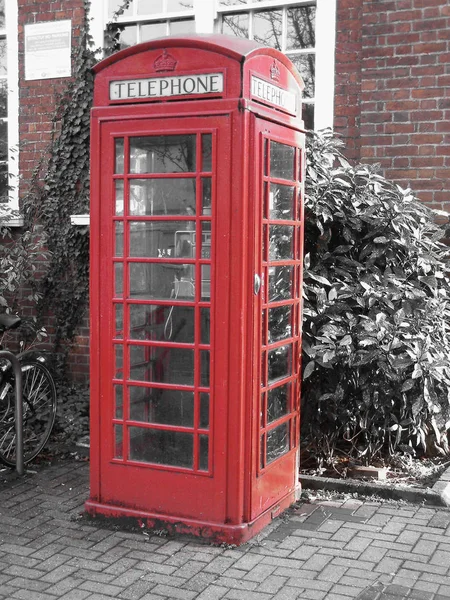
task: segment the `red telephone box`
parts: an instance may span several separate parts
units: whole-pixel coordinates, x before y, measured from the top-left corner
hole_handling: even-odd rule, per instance
[[[92,118],[91,293],[91,494],[86,506],[89,513],[141,519],[143,523],[233,543],[246,541],[294,501],[299,490],[298,472],[303,214],[304,137],[300,115],[303,83],[288,59],[282,53],[247,40],[218,35],[166,38],[128,48],[102,61],[95,69],[95,91]]]

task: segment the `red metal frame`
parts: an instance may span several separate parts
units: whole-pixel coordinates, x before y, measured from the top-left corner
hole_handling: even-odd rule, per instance
[[[170,528],[233,543],[244,542],[293,501],[297,492],[300,322],[303,188],[300,169],[303,158],[302,121],[287,110],[252,96],[252,76],[300,97],[302,84],[288,60],[279,53],[247,41],[213,36],[150,42],[118,53],[98,66],[92,122],[91,299],[91,494],[86,506],[90,513],[141,519],[150,526],[163,523]],[[263,188],[275,183],[288,183],[296,189],[293,219],[273,221],[275,225],[289,225],[295,229],[294,257],[280,264],[294,268],[294,297],[286,303],[293,309],[291,337],[293,368],[287,379],[268,387],[290,383],[292,391],[287,412],[271,424],[260,420],[261,406],[261,354],[287,344],[285,339],[269,344],[266,328],[261,339],[261,311],[284,306],[285,302],[269,302],[266,292],[254,295],[253,280],[255,272],[268,274],[269,262],[261,256],[262,234],[272,222],[262,211]],[[222,94],[119,103],[108,99],[109,81],[164,75],[149,72],[163,50],[174,56],[178,74],[223,72],[225,84]],[[200,223],[211,223],[210,257],[196,242],[194,256],[129,256],[129,223],[185,222],[195,226],[197,243],[200,238]],[[193,134],[196,140],[196,169],[188,173],[129,173],[129,138]],[[133,215],[128,212],[130,181],[189,178],[196,179],[196,215]],[[136,265],[192,265],[196,275],[196,296],[189,298],[138,299],[129,292],[129,266]],[[192,467],[130,459],[130,430],[131,426],[143,431],[193,435]],[[191,424],[154,423],[151,400],[143,402],[145,420],[131,420],[128,390],[135,385],[144,390],[176,390],[194,395],[194,410]],[[128,306],[158,307],[162,314],[173,306],[196,313],[193,341],[157,338],[160,322],[151,329],[143,322],[148,335],[134,339]],[[290,183],[263,172],[265,139],[295,147],[295,171]],[[170,364],[170,351],[192,350],[195,357],[194,381],[189,385],[157,381],[153,371]],[[288,451],[269,464],[261,463],[260,438],[284,422],[290,429],[290,443]],[[142,349],[142,364],[146,363],[146,381],[132,380],[130,370],[130,348]],[[201,171],[201,141],[204,133],[213,137],[212,172]],[[201,214],[201,178],[212,180],[212,215]],[[124,140],[124,173],[114,173],[114,139]],[[210,308],[210,344],[201,343],[200,309]],[[200,425],[200,393],[210,393],[209,429]],[[210,265],[211,299],[201,298],[201,265]],[[210,350],[210,379],[208,387],[200,381],[201,353]],[[115,183],[123,180],[124,213],[115,215]],[[200,469],[199,436],[209,437],[208,465]],[[121,265],[123,288],[118,296],[115,292],[114,265]],[[115,250],[116,222],[123,230],[123,251]],[[123,390],[119,408],[115,407],[115,389]],[[115,327],[116,312],[123,317],[122,329]],[[118,427],[122,435],[114,438]]]

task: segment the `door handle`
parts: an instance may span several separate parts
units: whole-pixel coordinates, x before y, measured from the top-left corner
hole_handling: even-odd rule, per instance
[[[255,272],[254,277],[254,294],[256,295],[260,292],[261,286],[261,277],[257,274]]]

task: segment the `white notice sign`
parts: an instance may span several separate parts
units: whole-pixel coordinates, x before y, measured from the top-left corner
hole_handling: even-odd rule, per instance
[[[71,20],[61,20],[49,22],[25,25],[25,79],[30,80],[45,79],[67,77],[71,76]]]
[[[295,115],[297,107],[296,98],[296,94],[265,81],[257,77],[253,76],[251,78],[251,95],[255,98],[285,110],[290,113]]]
[[[146,79],[138,79],[115,81],[110,82],[109,95],[110,100],[140,99],[188,95],[199,95],[215,93],[222,93],[224,89],[224,79],[222,73],[210,73],[184,76],[159,77]]]

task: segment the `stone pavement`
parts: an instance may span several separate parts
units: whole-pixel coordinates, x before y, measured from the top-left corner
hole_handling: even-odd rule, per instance
[[[174,600],[350,600],[439,600],[450,599],[450,509],[398,503],[339,499],[300,504],[275,521],[255,539],[239,548],[215,547],[185,538],[168,539],[145,530],[133,532],[109,528],[80,516],[88,491],[88,464],[69,460],[40,468],[21,479],[10,471],[0,471],[0,599],[47,600]]]

